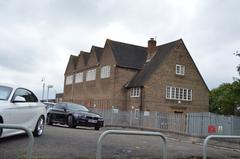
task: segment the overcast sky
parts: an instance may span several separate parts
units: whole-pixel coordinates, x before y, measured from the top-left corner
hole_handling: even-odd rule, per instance
[[[232,54],[240,49],[240,0],[136,0],[28,0],[0,0],[0,83],[11,83],[25,86],[35,92],[40,99],[42,98],[42,85],[41,78],[45,78],[46,85],[55,85],[50,91],[50,98],[56,94],[63,91],[64,79],[64,73],[70,54],[78,55],[81,50],[86,51],[90,51],[92,45],[103,47],[107,38],[114,40],[143,46],[147,46],[147,40],[152,37],[156,38],[158,45],[182,38],[210,90],[225,82],[232,82],[232,77],[238,77],[236,66],[240,63],[240,59]]]

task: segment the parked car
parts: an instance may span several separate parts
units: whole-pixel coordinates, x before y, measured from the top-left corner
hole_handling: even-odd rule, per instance
[[[47,111],[48,113],[49,111],[49,110],[53,108],[54,105],[55,107],[56,103],[50,102],[43,102],[43,104],[44,104]]]
[[[48,112],[47,117],[47,123],[48,125],[52,125],[53,123],[66,124],[70,127],[73,128],[74,128],[77,126],[81,126],[94,127],[96,131],[97,130],[98,130],[104,125],[104,121],[103,119],[100,115],[89,111],[85,106],[77,104],[65,102],[61,103],[58,103]]]
[[[45,105],[40,102],[33,92],[25,88],[12,85],[4,84],[0,84],[0,123],[7,124],[14,124],[18,125],[23,126],[29,129],[33,132],[33,135],[37,137],[42,135],[44,130],[44,125],[45,121],[46,113]],[[4,137],[18,134],[24,132],[23,130],[11,129],[0,128],[0,137]]]

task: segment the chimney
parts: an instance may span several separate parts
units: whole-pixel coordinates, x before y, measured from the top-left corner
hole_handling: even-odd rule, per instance
[[[155,55],[157,49],[156,44],[156,40],[153,39],[155,38],[150,38],[150,40],[148,40],[147,56],[147,61],[150,61],[153,56]]]

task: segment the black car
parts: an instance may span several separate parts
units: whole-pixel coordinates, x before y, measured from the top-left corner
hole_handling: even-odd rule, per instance
[[[82,126],[93,127],[96,129],[94,130],[99,130],[101,126],[102,128],[104,124],[103,118],[100,115],[89,111],[85,106],[77,104],[64,102],[66,103],[60,103],[56,104],[52,109],[51,108],[47,115],[47,123],[48,125],[52,125],[53,123],[66,124],[70,127],[73,128],[74,128],[77,126]]]

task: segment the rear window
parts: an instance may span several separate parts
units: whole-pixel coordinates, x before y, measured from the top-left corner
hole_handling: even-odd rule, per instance
[[[0,86],[0,100],[8,100],[9,97],[13,89],[13,88],[5,86]]]

